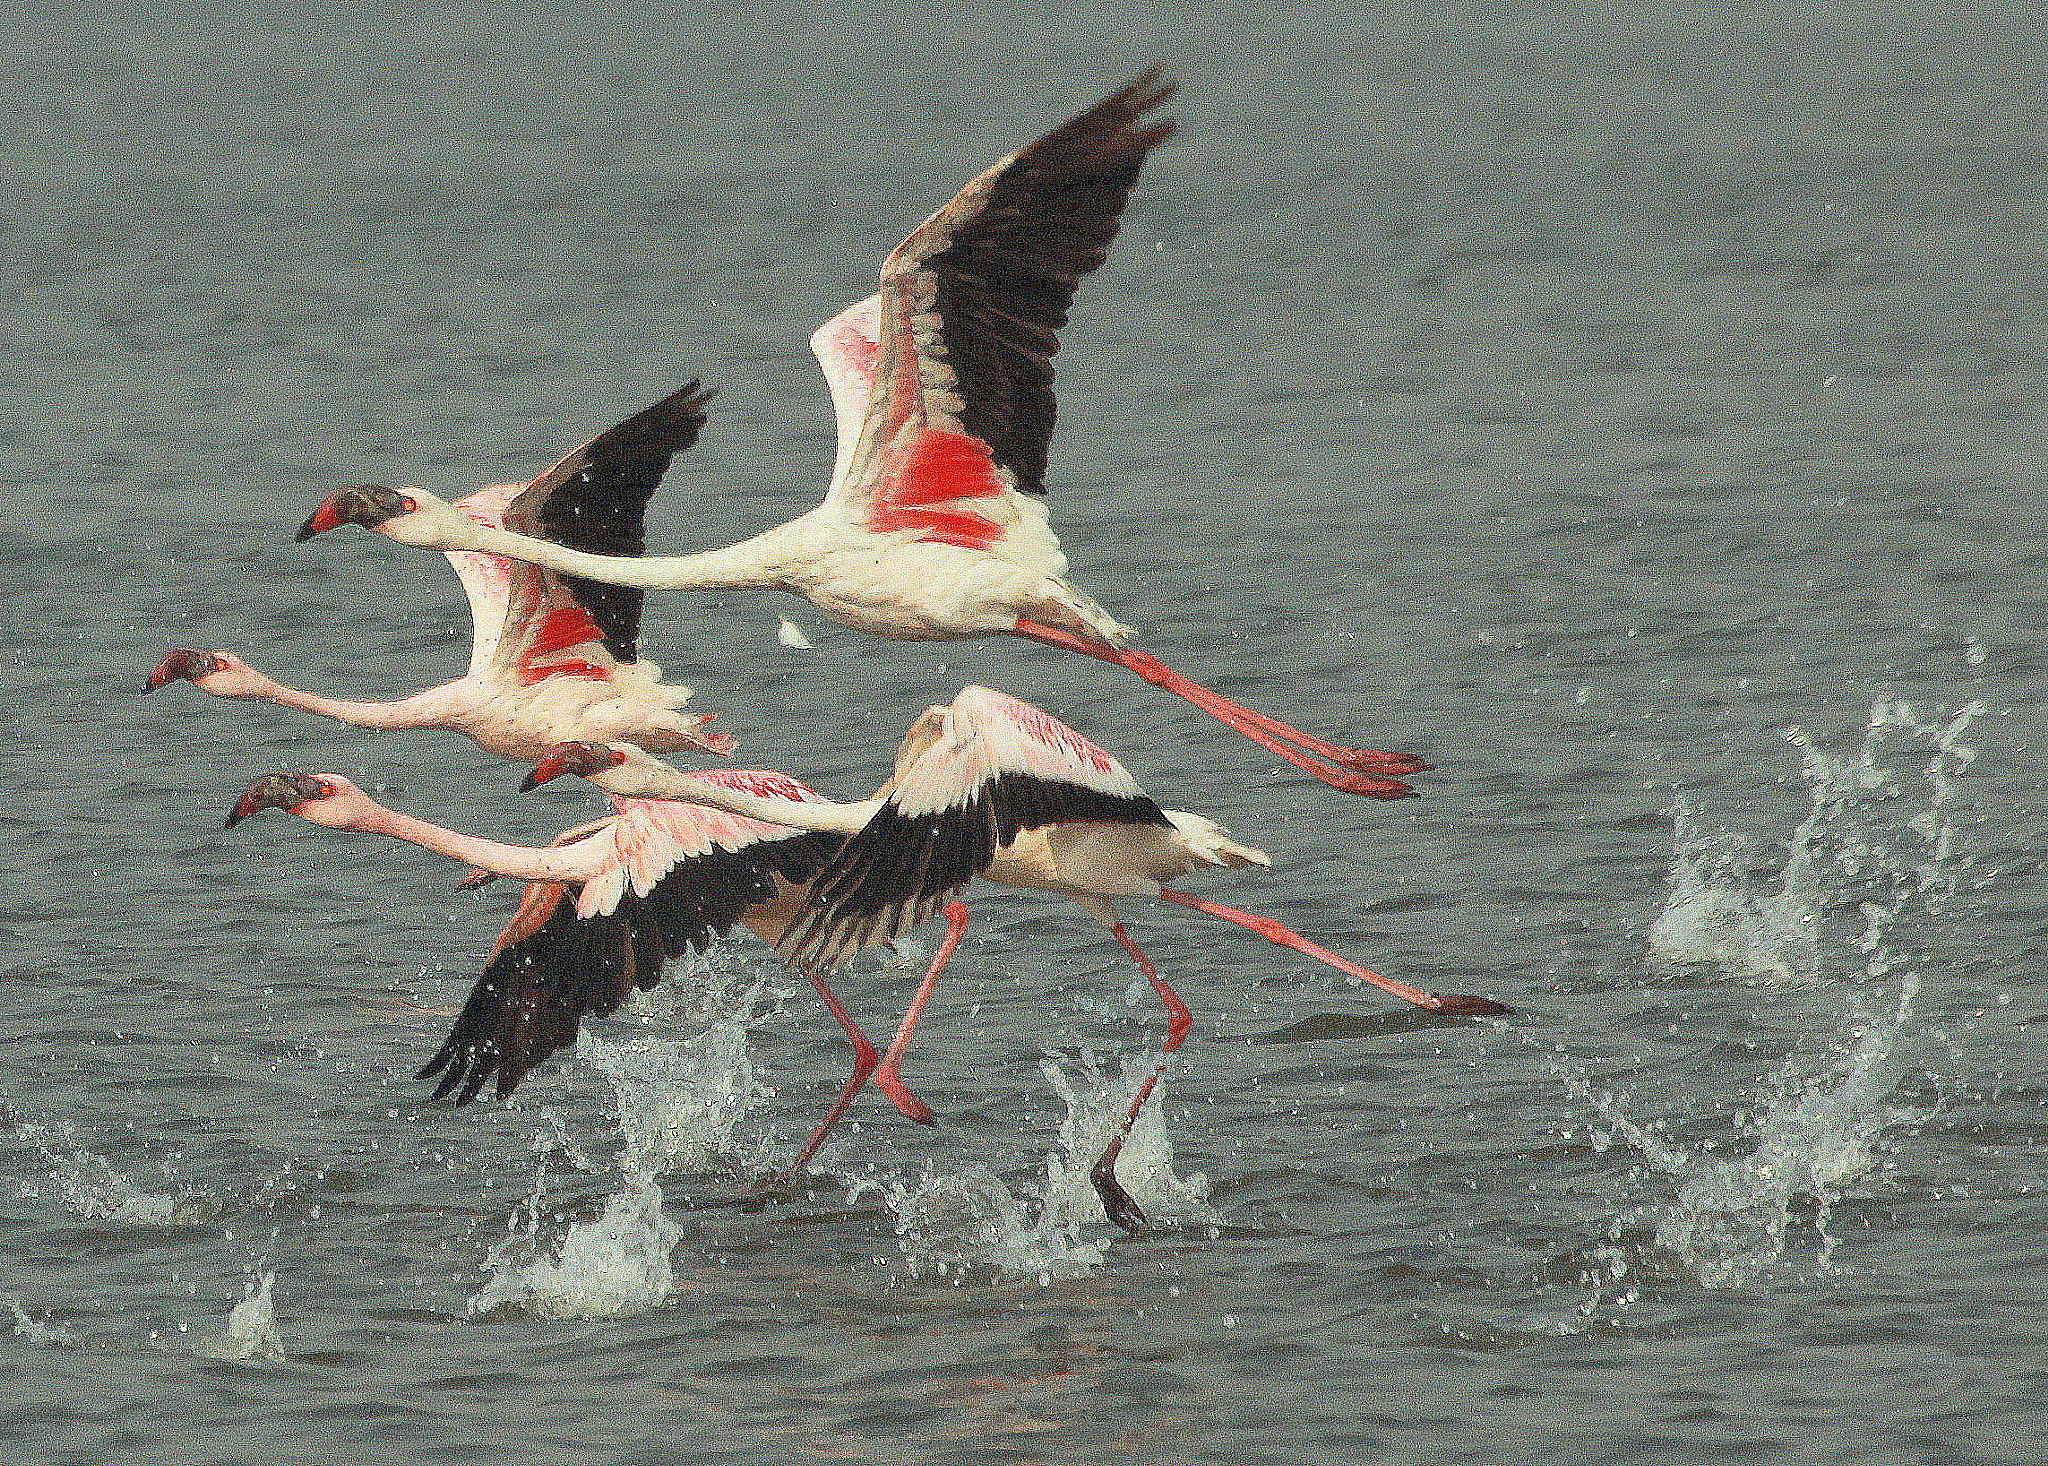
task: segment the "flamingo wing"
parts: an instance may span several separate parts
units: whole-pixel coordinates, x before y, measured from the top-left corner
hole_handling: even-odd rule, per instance
[[[843,470],[826,502],[874,532],[911,531],[916,538],[1044,560],[1058,553],[1042,514],[1020,513],[1015,494],[1043,495],[1046,451],[1056,416],[1051,361],[1079,280],[1101,264],[1146,156],[1175,129],[1171,120],[1142,120],[1174,91],[1154,67],[1102,102],[984,172],[908,237],[888,258],[882,269],[871,392],[855,448],[840,450]],[[834,396],[844,423],[845,405],[836,386]]]
[[[816,879],[777,949],[807,969],[837,965],[870,941],[889,939],[929,918],[1024,831],[1079,821],[1170,826],[1171,821],[1119,762],[1077,732],[1033,706],[985,688],[969,687],[953,701],[938,737],[900,772],[893,793],[880,811],[842,847]]]
[[[594,437],[529,484],[496,484],[468,496],[453,506],[478,524],[550,539],[576,549],[608,554],[638,554],[644,552],[644,508],[674,455],[691,447],[705,419],[704,406],[712,394],[694,380],[674,394]],[[470,677],[501,678],[528,684],[556,675],[581,675],[608,681],[621,664],[637,660],[642,591],[609,585],[480,552],[446,552],[469,598],[474,626]]]
[[[584,1018],[612,1013],[634,989],[654,987],[666,960],[703,949],[734,926],[751,908],[779,895],[778,881],[798,886],[813,878],[839,846],[842,837],[798,831],[675,801],[623,800],[609,830],[613,858],[577,893],[536,882],[460,1012],[447,1041],[419,1073],[421,1078],[441,1075],[434,1095],[468,1103],[494,1078],[500,1098],[510,1095],[526,1073],[558,1049],[574,1043]],[[817,798],[792,781],[784,781],[802,793],[783,797]]]
[[[811,346],[825,376],[835,412],[837,448],[831,483],[838,484],[844,477],[859,440],[873,390],[881,294],[873,295],[847,308],[812,334]]]
[[[673,394],[609,428],[569,454],[510,499],[503,509],[503,527],[594,554],[637,555],[645,553],[644,510],[673,459],[694,444],[706,420],[706,405],[714,394],[693,379]],[[568,608],[581,611],[596,628],[610,655],[621,663],[636,660],[643,591],[546,571],[534,571],[546,588],[541,600],[548,612]]]

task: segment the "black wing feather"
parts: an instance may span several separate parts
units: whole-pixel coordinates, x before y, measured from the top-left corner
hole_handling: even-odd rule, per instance
[[[441,1075],[433,1096],[467,1104],[495,1077],[498,1097],[510,1096],[526,1073],[558,1049],[574,1044],[584,1017],[609,1015],[636,988],[653,988],[666,961],[704,948],[739,922],[749,909],[777,895],[776,876],[797,885],[813,879],[839,849],[842,836],[808,832],[692,858],[671,869],[642,897],[627,889],[614,912],[579,918],[573,900],[563,898],[536,931],[498,951],[476,982],[444,1045],[419,1072],[420,1079]]]
[[[929,294],[940,340],[919,339],[920,353],[942,358],[956,379],[962,427],[988,444],[995,462],[1010,470],[1021,490],[1043,494],[1047,446],[1056,421],[1052,360],[1079,281],[1102,264],[1145,158],[1176,129],[1171,119],[1141,125],[1140,118],[1175,92],[1156,66],[1114,94],[1017,153],[910,237],[892,258],[882,284],[909,287],[914,298]],[[913,331],[925,338],[933,333],[913,310]]]
[[[645,554],[644,509],[675,456],[693,446],[706,420],[706,405],[715,393],[693,379],[673,394],[613,426],[561,460],[512,501],[506,516],[506,526],[586,552],[609,555]],[[569,575],[556,577],[601,629],[608,650],[620,661],[636,660],[643,592]]]
[[[1125,796],[1018,772],[1006,772],[983,784],[967,804],[937,812],[906,816],[892,799],[843,846],[811,886],[801,909],[776,947],[798,965],[811,969],[838,964],[870,941],[890,939],[929,918],[1024,831],[1070,822],[1171,825],[1162,808],[1147,796]]]

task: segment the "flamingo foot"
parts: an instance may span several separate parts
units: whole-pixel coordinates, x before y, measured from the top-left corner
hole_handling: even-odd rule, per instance
[[[1348,749],[1332,745],[1332,751],[1324,756],[1334,763],[1359,771],[1389,776],[1399,776],[1432,770],[1434,765],[1416,755],[1365,749]]]
[[[1370,798],[1393,799],[1416,797],[1419,792],[1398,779],[1384,778],[1347,769],[1324,770],[1310,763],[1305,755],[1302,759],[1287,759],[1334,789]]]
[[[1117,1153],[1121,1148],[1119,1144],[1112,1147],[1091,1169],[1090,1180],[1110,1221],[1130,1234],[1137,1235],[1148,1229],[1149,1223],[1142,1210],[1115,1176],[1114,1165]]]

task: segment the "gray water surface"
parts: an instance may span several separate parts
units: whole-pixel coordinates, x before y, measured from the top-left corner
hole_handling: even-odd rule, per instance
[[[0,741],[0,1052],[1,1447],[47,1462],[2035,1462],[2048,1455],[2043,1228],[2042,610],[2048,603],[2048,310],[2039,20],[2032,6],[1019,6],[983,19],[875,6],[469,6],[410,21],[373,6],[9,7],[0,242],[7,739]],[[532,844],[599,808],[569,780],[540,792],[457,736],[373,734],[141,680],[170,645],[233,650],[285,680],[340,696],[389,697],[458,675],[468,616],[444,562],[353,531],[294,546],[290,531],[332,485],[370,479],[455,493],[534,471],[692,375],[720,388],[703,442],[672,470],[649,530],[663,550],[724,544],[794,514],[823,488],[832,422],[807,335],[872,284],[886,249],[979,168],[1158,60],[1179,77],[1182,132],[1155,160],[1064,338],[1051,503],[1076,579],[1166,662],[1314,730],[1436,762],[1399,805],[1336,796],[1134,677],[1020,642],[877,644],[764,594],[650,596],[646,650],[762,764],[865,795],[916,711],[976,680],[1039,703],[1117,753],[1162,802],[1204,811],[1274,857],[1272,872],[1187,883],[1414,985],[1511,1002],[1512,1020],[1444,1024],[1226,925],[1151,902],[1126,915],[1197,1021],[1126,1170],[1162,1230],[1130,1240],[1091,1214],[1071,1169],[1164,1026],[1122,952],[1074,906],[989,888],[905,1071],[942,1120],[926,1132],[865,1097],[800,1197],[751,1212],[711,1206],[792,1154],[845,1070],[839,1030],[765,952],[736,939],[527,1081],[512,1104],[435,1105],[413,1078],[477,970],[513,899],[422,851],[266,816],[225,833],[220,818],[250,777],[280,767],[344,772],[399,809]],[[841,990],[874,1032],[891,1028],[920,967],[858,964]]]

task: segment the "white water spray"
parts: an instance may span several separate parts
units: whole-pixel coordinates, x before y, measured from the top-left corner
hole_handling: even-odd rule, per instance
[[[486,1260],[489,1280],[467,1303],[471,1318],[509,1307],[556,1318],[600,1318],[647,1312],[664,1305],[679,1286],[670,1253],[683,1234],[664,1208],[659,1176],[672,1169],[706,1169],[730,1162],[737,1127],[759,1095],[747,1044],[747,1027],[762,992],[759,982],[738,991],[727,982],[710,981],[691,989],[671,984],[671,994],[649,1002],[656,1022],[700,1021],[701,1031],[680,1039],[651,1035],[615,1044],[584,1034],[577,1055],[607,1080],[616,1095],[620,1150],[615,1160],[623,1182],[595,1217],[557,1222],[543,1214],[547,1182],[545,1168]],[[577,1146],[543,1135],[539,1148],[563,1151],[580,1170],[604,1169]]]
[[[1087,1173],[1110,1140],[1156,1056],[1148,1053],[1128,1061],[1121,1075],[1106,1075],[1090,1060],[1071,1073],[1049,1059],[1040,1068],[1069,1109],[1060,1131],[1060,1148],[1046,1156],[1043,1189],[1014,1193],[990,1168],[977,1164],[953,1175],[930,1172],[916,1187],[881,1186],[883,1198],[896,1218],[900,1244],[910,1276],[954,1281],[1036,1279],[1042,1283],[1088,1274],[1107,1258],[1108,1242],[1084,1238],[1084,1229],[1108,1224]],[[1220,1224],[1223,1218],[1207,1205],[1208,1183],[1201,1173],[1181,1178],[1172,1169],[1172,1150],[1160,1112],[1161,1086],[1142,1109],[1116,1166],[1119,1179],[1155,1225],[1182,1228]]]
[[[1713,964],[1736,976],[1808,981],[1820,978],[1833,945],[1826,925],[1833,914],[1875,903],[1897,919],[1912,908],[1931,915],[1953,894],[1963,865],[1953,821],[1954,776],[1976,758],[1960,737],[1985,708],[1975,701],[1943,721],[1923,723],[1908,704],[1881,700],[1873,705],[1859,756],[1841,760],[1820,750],[1808,734],[1795,728],[1786,737],[1800,751],[1811,800],[1809,814],[1791,836],[1781,868],[1765,877],[1748,842],[1735,835],[1704,830],[1695,811],[1681,798],[1674,810],[1676,837],[1667,902],[1646,935],[1652,957],[1672,965]],[[1932,756],[1919,774],[1919,806],[1902,819],[1899,804],[1913,793],[1912,775],[1901,777],[1883,766],[1886,750],[1901,746]]]

